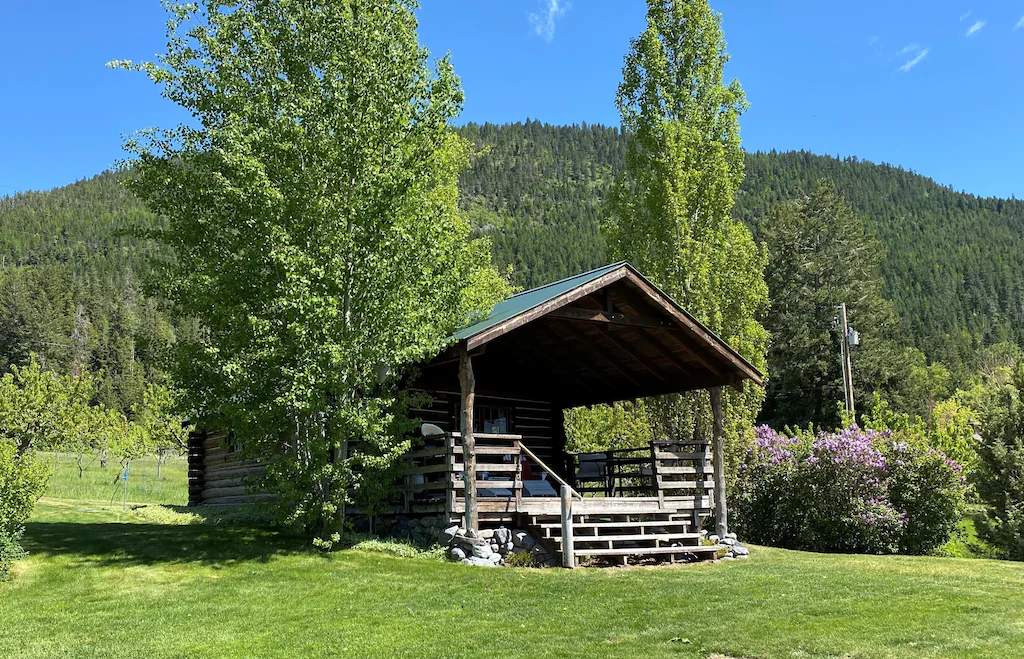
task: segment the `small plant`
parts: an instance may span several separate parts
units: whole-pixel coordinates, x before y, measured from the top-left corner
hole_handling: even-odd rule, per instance
[[[525,568],[540,567],[534,559],[533,554],[527,551],[516,551],[508,554],[504,559],[507,566]]]
[[[393,539],[384,539],[368,535],[352,534],[339,538],[339,544],[349,549],[386,554],[402,558],[424,558],[434,560],[444,560],[446,548],[439,545],[435,545],[428,547],[421,547],[409,541]]]

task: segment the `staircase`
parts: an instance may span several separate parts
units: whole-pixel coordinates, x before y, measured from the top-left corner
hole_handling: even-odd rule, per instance
[[[656,560],[674,562],[682,560],[689,561],[714,558],[721,547],[714,545],[701,545],[701,535],[692,528],[689,520],[671,510],[659,510],[648,513],[618,513],[573,515],[572,525],[573,537],[571,549],[574,566],[580,559],[628,565],[629,561]],[[549,550],[558,555],[565,565],[561,517],[557,515],[529,515],[526,521],[531,530]]]

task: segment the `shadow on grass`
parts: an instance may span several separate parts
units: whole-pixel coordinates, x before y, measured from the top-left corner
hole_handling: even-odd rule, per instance
[[[117,523],[28,522],[23,544],[30,553],[58,556],[69,556],[94,565],[118,567],[164,563],[198,563],[208,565],[228,565],[238,562],[266,562],[277,557],[302,554],[316,554],[308,540],[296,535],[271,529],[196,525],[172,525]]]

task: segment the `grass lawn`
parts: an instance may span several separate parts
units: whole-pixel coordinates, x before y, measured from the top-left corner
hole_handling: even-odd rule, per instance
[[[120,463],[115,459],[109,458],[107,468],[101,468],[97,454],[89,455],[84,461],[85,469],[80,479],[76,455],[61,453],[41,453],[51,465],[53,470],[46,493],[46,497],[103,502],[103,506],[109,506],[113,496],[115,505],[120,507],[123,495],[117,479],[121,471]],[[156,458],[148,456],[131,461],[128,480],[128,502],[182,505],[187,504],[187,460],[182,457],[173,457],[166,460],[161,470],[161,478],[157,478]]]
[[[154,524],[95,503],[43,499],[27,529],[26,544],[32,556],[16,565],[13,583],[0,586],[0,657],[94,656],[98,657],[401,656],[452,657],[565,656],[706,657],[716,653],[749,657],[943,657],[1020,656],[1024,643],[1024,565],[986,560],[828,555],[753,548],[751,560],[653,569],[561,570],[487,569],[352,550],[325,555],[312,551],[304,540],[275,531],[221,526]]]

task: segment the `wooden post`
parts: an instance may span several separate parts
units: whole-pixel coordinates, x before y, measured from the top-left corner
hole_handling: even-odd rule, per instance
[[[563,483],[561,487],[562,556],[563,567],[570,568],[575,568],[573,528],[572,501],[572,493],[571,489],[568,485]]]
[[[847,311],[845,302],[839,305],[839,327],[841,343],[841,367],[843,379],[844,399],[845,409],[852,414],[855,413],[852,374],[852,368],[850,355],[849,334],[849,328],[847,318]]]
[[[476,491],[476,465],[475,442],[473,431],[473,417],[475,402],[475,379],[472,366],[471,358],[465,345],[460,350],[460,383],[462,400],[461,431],[463,443],[463,461],[464,469],[463,473],[465,506],[465,523],[469,537],[475,537],[479,528]]]
[[[716,532],[720,539],[724,539],[728,531],[728,518],[726,496],[726,487],[724,457],[724,422],[721,397],[722,393],[721,387],[714,387],[709,390],[713,417],[713,458]]]

